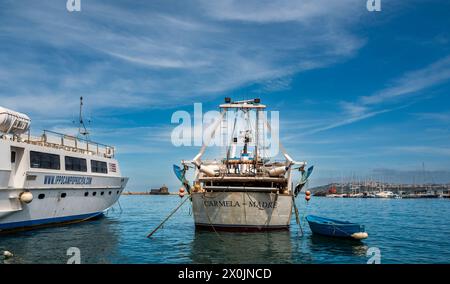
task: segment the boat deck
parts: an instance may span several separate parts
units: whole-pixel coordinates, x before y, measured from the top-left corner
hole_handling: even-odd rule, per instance
[[[18,136],[14,136],[10,138],[5,135],[1,138],[5,140],[9,139],[14,142],[23,143],[67,151],[90,155],[99,156],[107,158],[114,158],[115,154],[115,148],[112,146],[77,137],[56,132],[47,130],[45,130],[41,136],[33,136],[29,133]]]

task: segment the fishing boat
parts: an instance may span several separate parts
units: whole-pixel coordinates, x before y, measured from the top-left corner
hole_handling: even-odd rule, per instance
[[[33,136],[30,132],[31,119],[27,115],[0,106],[0,231],[6,231],[29,228],[53,224],[77,222],[87,220],[102,215],[105,211],[116,203],[126,185],[128,178],[122,176],[118,161],[114,158],[115,154],[114,147],[98,143],[85,138],[88,133],[82,119],[82,98],[80,98],[80,136],[77,137],[46,130],[39,136]]]
[[[328,236],[333,237],[346,238],[350,238],[359,240],[367,238],[368,236],[367,232],[365,232],[365,227],[362,225],[345,221],[341,221],[322,217],[311,215],[307,215],[306,219],[313,234]]]
[[[243,231],[256,230],[276,230],[289,228],[293,206],[295,207],[295,198],[305,185],[313,170],[312,166],[306,169],[306,162],[297,162],[290,157],[279,142],[279,147],[284,157],[283,161],[274,161],[266,152],[266,142],[263,133],[272,129],[262,112],[267,108],[257,99],[238,101],[233,101],[229,98],[225,98],[225,103],[220,105],[220,116],[213,125],[210,137],[203,144],[198,154],[191,160],[183,161],[181,166],[174,165],[175,174],[182,183],[192,202],[193,216],[196,227],[205,229]],[[231,125],[231,131],[226,131],[225,152],[224,157],[218,160],[201,160],[209,143],[219,129],[223,129],[225,125]],[[195,177],[193,183],[187,182],[186,173],[188,169],[195,169]],[[295,186],[292,181],[294,169],[300,171],[300,179]],[[236,123],[237,118],[243,118],[244,124]],[[236,125],[243,126],[240,130]]]

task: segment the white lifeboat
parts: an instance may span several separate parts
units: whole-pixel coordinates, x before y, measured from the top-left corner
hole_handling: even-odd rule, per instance
[[[8,134],[20,135],[28,131],[31,123],[31,119],[26,115],[0,106],[0,132]]]

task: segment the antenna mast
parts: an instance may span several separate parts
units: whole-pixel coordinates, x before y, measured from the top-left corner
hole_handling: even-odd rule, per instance
[[[82,114],[83,102],[83,98],[81,95],[80,100],[79,117],[79,124],[78,135],[84,136],[86,138],[88,137],[89,133],[84,123],[83,117]]]

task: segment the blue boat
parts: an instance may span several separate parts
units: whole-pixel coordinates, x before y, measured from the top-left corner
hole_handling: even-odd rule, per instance
[[[306,218],[309,224],[311,231],[315,234],[334,237],[345,238],[350,238],[359,240],[367,238],[368,236],[367,232],[365,232],[365,227],[362,225],[345,221],[341,221],[312,215],[308,215]]]

